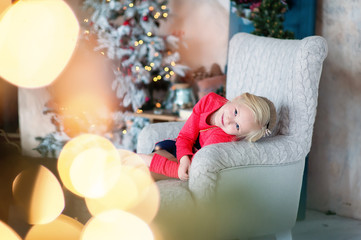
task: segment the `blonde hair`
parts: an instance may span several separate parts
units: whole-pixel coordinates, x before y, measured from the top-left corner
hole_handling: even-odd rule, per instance
[[[269,135],[275,125],[276,121],[276,110],[273,103],[269,100],[267,98],[258,96],[248,93],[244,93],[231,101],[235,102],[239,102],[244,104],[250,108],[254,114],[255,119],[256,123],[260,126],[260,129],[251,132],[245,136],[245,140],[251,142],[255,142],[264,136]]]

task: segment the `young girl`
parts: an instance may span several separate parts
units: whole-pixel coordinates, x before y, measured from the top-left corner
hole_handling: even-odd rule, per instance
[[[255,142],[262,137],[269,135],[276,122],[276,112],[273,103],[266,98],[257,96],[246,92],[230,101],[214,93],[210,93],[202,98],[194,107],[191,115],[181,130],[176,140],[167,140],[157,143],[155,147],[155,151],[151,154],[139,154],[149,167],[153,177],[157,180],[169,178],[178,178],[184,181],[189,179],[188,171],[192,158],[197,150],[204,146],[217,143],[235,141],[244,139],[251,142]]]

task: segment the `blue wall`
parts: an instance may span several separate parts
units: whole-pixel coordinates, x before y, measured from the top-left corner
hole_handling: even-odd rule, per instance
[[[284,30],[289,30],[295,33],[295,39],[301,39],[308,36],[314,35],[315,31],[315,20],[317,0],[289,0],[290,6],[289,10],[285,14]],[[243,23],[242,17],[241,19],[238,15],[230,10],[230,18],[229,35],[229,39],[237,32],[251,32],[255,29],[252,24],[247,25]]]

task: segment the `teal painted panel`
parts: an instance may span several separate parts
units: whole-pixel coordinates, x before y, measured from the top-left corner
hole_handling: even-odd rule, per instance
[[[290,9],[285,14],[284,30],[288,30],[293,31],[296,39],[301,39],[305,37],[310,36],[315,34],[315,22],[316,10],[317,0],[291,0],[290,3]]]
[[[296,39],[301,39],[305,37],[310,36],[315,34],[315,21],[317,0],[288,0],[290,6],[289,10],[285,14],[284,30],[288,30],[293,31]],[[237,15],[237,14],[230,11],[229,39],[238,32],[251,32],[255,29],[252,24],[245,24],[242,18]]]

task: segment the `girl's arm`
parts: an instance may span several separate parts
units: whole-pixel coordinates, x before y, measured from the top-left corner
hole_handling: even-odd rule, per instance
[[[214,92],[205,96],[199,100],[197,104],[193,108],[193,110],[191,115],[186,122],[178,135],[176,144],[177,148],[177,159],[180,160],[184,155],[188,155],[190,160],[194,154],[193,151],[193,146],[197,139],[199,134],[200,128],[199,129],[200,117],[201,113],[205,112],[205,110],[209,108],[208,104],[212,104],[214,96]]]
[[[228,142],[241,140],[241,138],[237,138],[236,136],[227,134],[220,128],[216,128],[214,129],[210,129],[207,137],[204,143],[203,142],[203,146],[225,142]]]
[[[195,109],[197,105],[194,108],[192,113],[181,130],[177,138],[176,144],[177,154],[177,159],[180,160],[184,155],[188,155],[190,159],[192,158],[193,154],[193,146],[195,142],[198,137],[199,131],[199,115]]]

